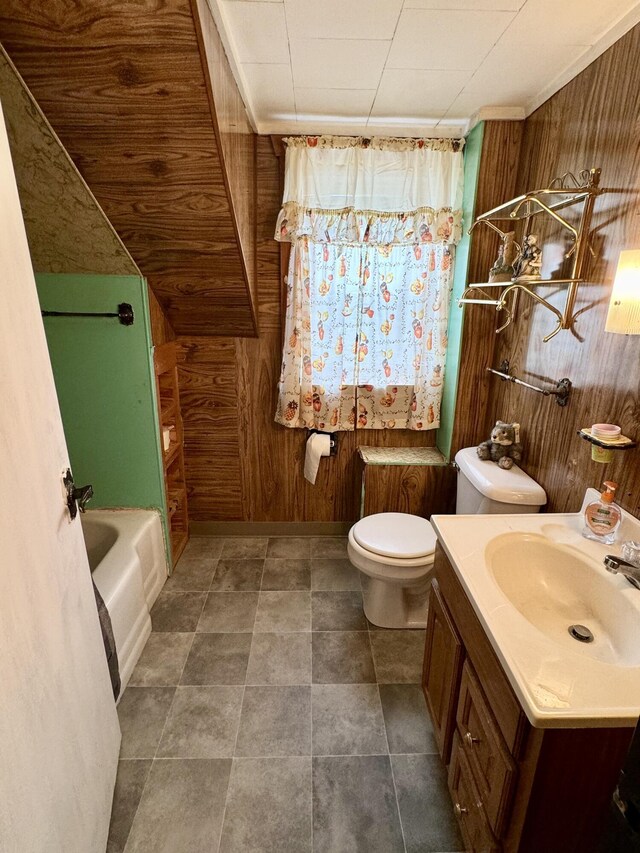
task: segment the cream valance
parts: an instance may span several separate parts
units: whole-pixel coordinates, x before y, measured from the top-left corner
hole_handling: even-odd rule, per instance
[[[322,242],[389,244],[441,242],[456,243],[462,234],[463,140],[439,139],[365,139],[358,137],[296,137],[287,139],[285,182],[283,201],[276,228],[276,240],[290,241],[303,236]]]

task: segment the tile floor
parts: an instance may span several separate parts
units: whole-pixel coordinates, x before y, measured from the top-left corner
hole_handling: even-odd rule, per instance
[[[446,853],[463,850],[420,686],[424,631],[377,630],[364,617],[359,577],[346,558],[345,538],[223,538],[192,537],[174,574],[167,582],[152,612],[153,631],[119,705],[122,746],[107,853],[306,853],[396,853]]]

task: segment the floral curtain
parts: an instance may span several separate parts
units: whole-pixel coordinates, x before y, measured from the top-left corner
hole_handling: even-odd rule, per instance
[[[461,232],[461,146],[458,140],[394,140],[382,142],[344,138],[333,148],[324,137],[288,140],[285,196],[276,231],[277,239],[292,241],[288,279],[285,337],[276,421],[290,427],[316,428],[329,431],[362,428],[428,429],[438,427],[446,355],[448,313],[452,281],[454,246]],[[433,200],[436,204],[423,203],[407,209],[385,210],[380,207]],[[429,153],[451,155],[438,173],[438,160],[421,154]],[[383,159],[352,157],[353,152],[384,153]],[[335,207],[309,207],[301,203],[305,199],[319,205],[329,203]],[[314,155],[319,151],[325,154],[323,166]],[[338,165],[325,157],[338,152]],[[299,152],[311,154],[301,166]],[[407,152],[420,156],[410,161],[404,156]]]

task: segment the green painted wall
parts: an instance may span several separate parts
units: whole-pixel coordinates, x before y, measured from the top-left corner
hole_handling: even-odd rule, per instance
[[[463,232],[463,237],[456,248],[454,278],[448,325],[448,345],[445,378],[441,408],[440,426],[437,432],[436,441],[437,446],[446,459],[450,459],[461,352],[464,308],[459,308],[457,303],[466,286],[470,251],[470,237],[467,232],[473,221],[483,140],[484,123],[480,122],[471,131],[466,139],[464,150]]]
[[[116,312],[118,303],[127,302],[133,306],[135,321],[129,328],[110,318],[46,317],[44,323],[74,479],[77,484],[91,483],[95,489],[90,508],[138,507],[159,509],[162,513],[167,541],[167,517],[161,456],[152,344],[146,283],[143,277],[129,276],[38,274],[36,280],[42,310],[89,312]]]

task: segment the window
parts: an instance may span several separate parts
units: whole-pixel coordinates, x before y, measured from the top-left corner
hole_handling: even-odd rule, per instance
[[[435,148],[424,149],[424,141],[400,140],[375,148],[361,140],[340,140],[342,147],[319,146],[308,139],[288,141],[285,197],[277,228],[278,238],[292,240],[288,283],[286,329],[276,420],[284,425],[329,430],[363,428],[393,428],[428,429],[438,427],[447,345],[447,325],[452,276],[454,244],[461,232],[460,207],[423,205],[402,209],[412,205],[420,189],[436,194],[438,202],[454,187],[454,201],[461,193],[462,161],[458,140],[435,140]],[[434,174],[439,154],[448,155],[442,176]],[[375,210],[373,205],[395,206],[393,210]],[[426,178],[420,174],[420,166],[431,170]]]

